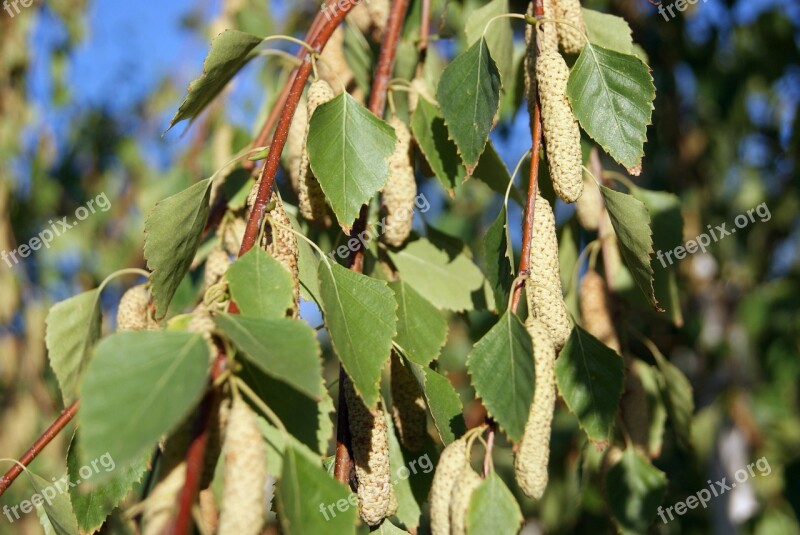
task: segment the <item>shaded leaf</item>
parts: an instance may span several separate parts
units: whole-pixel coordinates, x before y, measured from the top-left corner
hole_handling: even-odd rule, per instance
[[[624,375],[622,358],[616,353],[576,324],[556,363],[556,375],[559,391],[573,414],[577,416],[580,424],[591,441],[604,445],[608,442],[622,391]]]
[[[512,178],[511,174],[490,140],[487,144],[485,149],[473,173],[474,178],[484,183],[495,192],[504,197]],[[512,184],[509,197],[517,202],[521,207],[526,202],[516,186]]]
[[[388,166],[387,159],[394,151],[396,139],[393,129],[365,108],[347,93],[343,93],[317,108],[311,119],[307,147],[311,167],[341,226],[348,230],[359,213],[361,206],[365,204],[385,185],[388,178]]]
[[[518,317],[507,310],[496,324],[481,340],[476,343],[467,358],[467,369],[477,396],[480,397],[487,411],[514,442],[520,441],[527,421],[534,390],[534,376],[533,347],[530,335]]]
[[[466,171],[461,162],[456,145],[450,138],[444,119],[436,106],[420,96],[410,124],[416,142],[430,167],[445,189],[452,194],[454,188],[466,178]]]
[[[463,414],[463,408],[460,397],[448,379],[441,374],[429,368],[412,364],[412,368],[422,390],[435,425],[443,444],[447,445],[462,436],[466,430],[466,425]]]
[[[400,280],[389,283],[398,305],[397,314],[397,333],[395,340],[408,358],[419,365],[426,366],[437,357],[446,341],[448,329],[447,323],[441,312],[404,281]]]
[[[437,90],[437,98],[452,139],[453,138],[469,175],[474,170],[485,147],[494,119],[499,107],[500,75],[487,47],[486,39],[482,38],[452,61],[443,71]]]
[[[170,123],[169,129],[182,120],[196,118],[205,108],[222,90],[238,71],[253,57],[251,51],[264,40],[260,37],[239,31],[227,29],[212,40],[211,48],[204,61],[202,76],[192,81],[189,86],[187,95]]]
[[[319,463],[313,463],[290,447],[285,450],[282,473],[277,490],[278,515],[284,532],[288,535],[302,535],[306,534],[335,535],[355,534],[357,507],[347,501],[351,493],[349,489],[331,477],[324,471]],[[341,504],[341,508],[337,508],[337,504]]]
[[[313,399],[320,400],[324,390],[322,374],[321,350],[314,330],[305,322],[287,318],[275,319],[242,317],[237,315],[222,314],[214,317],[214,321],[242,354],[268,374],[279,380],[284,381]]]
[[[619,53],[637,56],[646,64],[646,58],[639,55],[639,49],[633,44],[632,31],[628,23],[621,17],[616,16],[589,9],[582,8],[582,15],[590,43]]]
[[[230,266],[225,275],[229,283],[229,287],[232,298],[237,305],[242,316],[269,318],[284,318],[288,309],[293,306],[293,285],[292,276],[279,262],[260,247],[254,247],[243,256],[239,258]]]
[[[426,239],[422,238],[408,243],[405,248],[399,251],[388,251],[402,279],[438,308],[457,311],[469,310],[473,308],[472,294],[483,286],[484,278],[480,270],[465,254],[453,251],[449,252],[437,247]]]
[[[687,449],[691,447],[691,439],[692,419],[694,412],[693,390],[691,384],[687,378],[677,367],[672,364],[653,346],[653,354],[660,370],[663,375],[660,379],[660,384],[666,407],[673,428],[681,445]]]
[[[486,232],[483,243],[486,266],[487,278],[492,288],[494,297],[496,310],[501,311],[507,307],[514,278],[514,257],[511,240],[508,230],[508,221],[507,208],[503,206],[498,216]]]
[[[647,66],[639,58],[587,43],[584,47],[571,71],[567,88],[567,93],[576,117],[585,131],[596,141],[618,162],[635,174],[635,170],[641,163],[647,127],[651,121],[655,88]]]
[[[465,30],[467,41],[467,46],[471,46],[481,39],[486,31],[486,43],[491,56],[495,61],[501,76],[503,86],[507,87],[513,74],[514,62],[514,51],[513,34],[510,18],[500,18],[487,25],[489,21],[495,17],[509,13],[508,0],[493,0],[485,5],[473,11],[467,19]]]
[[[623,533],[645,533],[655,517],[657,510],[666,491],[667,482],[665,474],[656,468],[633,448],[629,448],[624,452],[620,461],[609,470],[605,482],[606,493],[610,508],[618,525]]]
[[[46,333],[45,340],[49,356],[50,364],[58,380],[64,404],[69,405],[75,400],[79,381],[90,359],[92,349],[101,336],[101,325],[102,317],[99,296],[99,289],[93,289],[55,304],[48,313],[46,321]]]
[[[41,524],[45,533],[59,535],[79,535],[78,525],[67,493],[57,492],[52,482],[45,479],[25,468],[25,472],[28,476],[37,498],[32,497],[29,501],[34,504]],[[53,498],[48,496],[55,492]]]
[[[196,253],[209,212],[209,201],[211,180],[206,178],[183,191],[157,203],[145,221],[145,237],[144,254],[148,267],[153,273],[151,277],[153,297],[157,318],[164,317],[175,292],[189,268]]]
[[[98,345],[93,359],[86,371],[81,388],[81,409],[78,415],[81,431],[81,445],[83,464],[108,453],[118,465],[122,466],[138,459],[149,449],[154,446],[162,435],[171,431],[184,420],[200,399],[206,389],[210,355],[206,343],[201,335],[174,331],[141,331],[117,333],[109,336]]]
[[[368,407],[374,407],[379,399],[378,384],[383,366],[390,355],[391,344],[396,332],[396,303],[387,283],[349,270],[335,263],[329,265],[322,262],[319,267],[320,290],[326,325],[334,348],[358,393]]]
[[[650,216],[644,204],[630,195],[612,190],[604,186],[600,186],[601,193],[615,232],[617,236],[621,255],[624,262],[639,287],[650,304],[660,311],[654,292],[653,281],[653,271],[650,261],[650,256],[653,252],[653,246]]]
[[[475,490],[470,500],[466,515],[467,533],[486,533],[513,534],[518,533],[523,517],[516,500],[511,492],[496,472],[492,471],[480,485]]]
[[[391,415],[387,411],[384,415],[386,421],[389,443],[389,454],[390,472],[392,479],[392,484],[398,505],[395,515],[407,528],[417,528],[422,513],[420,505],[414,495],[410,478],[415,477],[409,470],[408,466],[412,461],[416,460],[416,456],[403,450],[397,437]]]

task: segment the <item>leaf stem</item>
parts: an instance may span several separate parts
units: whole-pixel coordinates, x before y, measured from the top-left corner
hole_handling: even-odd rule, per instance
[[[490,26],[493,22],[497,20],[506,18],[511,19],[516,19],[523,20],[528,22],[527,16],[523,14],[513,13],[507,13],[505,14],[497,15],[489,20],[484,27],[482,34],[482,38],[485,38],[487,32]]]

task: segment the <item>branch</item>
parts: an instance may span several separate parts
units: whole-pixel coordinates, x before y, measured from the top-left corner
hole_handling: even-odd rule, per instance
[[[533,231],[536,195],[538,187],[538,172],[542,134],[542,128],[538,96],[534,86],[535,80],[535,64],[537,49],[534,26],[527,25],[526,32],[527,53],[525,63],[526,73],[526,93],[528,97],[528,106],[530,117],[530,125],[532,142],[530,172],[523,232],[521,258],[519,264],[518,273],[523,273],[530,269],[529,261]],[[520,282],[513,289],[511,308],[516,312],[525,282]],[[539,17],[543,16],[542,0],[532,0],[529,5],[528,14]]]
[[[309,52],[304,48],[301,53],[303,62],[297,71],[289,86],[288,94],[275,130],[266,161],[260,175],[260,184],[254,204],[247,225],[239,256],[243,255],[255,245],[266,206],[269,200],[274,181],[280,162],[280,156],[286,143],[290,126],[307,81],[312,70],[311,58]],[[333,11],[333,15],[322,23],[318,32],[309,44],[317,53],[321,52],[332,34],[345,17],[347,11],[330,7],[326,13]],[[337,0],[331,0],[327,5],[332,6],[337,5]]]
[[[379,118],[383,116],[385,109],[388,88],[391,77],[400,35],[408,6],[408,0],[394,0],[391,5],[387,26],[381,47],[370,96],[369,110]],[[337,480],[348,485],[353,465],[349,429],[348,413],[343,388],[346,372],[340,363],[339,404],[339,409],[337,421],[337,442],[334,468],[334,474]],[[350,236],[355,237],[365,229],[369,210],[368,204],[361,207],[360,215],[352,227]],[[359,273],[363,271],[363,244],[350,255],[349,266],[351,270]]]
[[[51,425],[19,460],[20,464],[16,464],[0,478],[0,497],[5,492],[14,481],[23,471],[23,466],[28,466],[38,455],[63,429],[74,417],[77,412],[79,404],[79,400],[75,400],[70,406],[63,410],[59,417]]]

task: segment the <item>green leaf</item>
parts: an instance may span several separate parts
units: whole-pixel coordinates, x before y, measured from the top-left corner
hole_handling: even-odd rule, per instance
[[[436,106],[420,96],[410,124],[415,140],[431,169],[447,191],[452,193],[454,188],[466,178],[466,172],[461,162],[456,145],[449,137],[449,133],[442,116]]]
[[[28,476],[37,498],[32,497],[25,501],[33,502],[45,533],[51,533],[57,535],[79,535],[79,528],[69,498],[69,494],[60,492],[60,489],[56,489],[55,484],[39,476],[25,468],[25,472]],[[55,496],[50,497],[51,493]]]
[[[514,256],[511,239],[508,230],[508,218],[506,206],[504,205],[497,217],[487,231],[483,241],[484,253],[486,264],[487,278],[493,290],[496,310],[501,311],[507,308],[511,289],[514,279]]]
[[[617,161],[634,174],[641,163],[647,127],[651,121],[655,88],[647,66],[639,58],[587,43],[582,50],[570,74],[567,91],[573,110],[583,129]]]
[[[328,475],[318,463],[313,463],[290,447],[285,450],[282,474],[277,490],[278,515],[284,532],[288,535],[318,534],[323,535],[355,534],[355,529],[358,507],[347,500],[351,494],[349,489]]]
[[[624,375],[622,358],[582,328],[576,325],[556,362],[556,375],[559,391],[573,414],[577,416],[580,424],[591,441],[603,445],[607,443],[611,432],[622,391]]]
[[[490,533],[507,534],[513,534],[518,533],[523,517],[516,500],[511,492],[496,472],[491,471],[486,478],[475,490],[470,500],[466,515],[467,532],[478,534]]]
[[[398,304],[397,315],[398,319],[396,341],[410,360],[422,366],[426,366],[437,357],[446,341],[448,329],[447,323],[441,312],[405,282],[401,280],[388,283]]]
[[[409,532],[401,529],[393,524],[390,520],[386,519],[380,525],[373,533],[377,533],[380,535],[408,535]]]
[[[164,317],[168,306],[180,283],[190,266],[197,250],[210,209],[209,202],[211,179],[205,179],[179,193],[157,203],[145,221],[145,237],[144,253],[148,268],[154,272],[151,277],[153,298],[158,319]]]
[[[582,13],[584,22],[590,43],[599,47],[618,52],[622,54],[634,55],[632,31],[627,22],[623,18],[590,9],[582,8]]]
[[[304,240],[298,238],[298,267],[300,283],[301,297],[309,301],[319,301],[319,289],[318,284],[317,271],[320,260],[313,248]],[[293,229],[299,232],[303,232],[303,228],[294,215],[289,214]]]
[[[484,183],[495,192],[505,197],[505,195],[512,178],[504,162],[497,152],[491,140],[487,144],[485,149],[472,176],[476,179]],[[512,184],[509,197],[517,202],[520,206],[524,205],[525,201],[516,186]]]
[[[481,398],[487,412],[500,426],[515,443],[520,441],[527,421],[534,390],[534,377],[533,346],[530,335],[520,320],[514,313],[507,311],[484,337],[476,343],[467,358],[466,366],[477,396]]]
[[[426,239],[420,238],[407,244],[405,248],[399,251],[388,251],[402,279],[438,308],[456,311],[472,310],[473,306],[472,295],[483,287],[484,276],[476,265],[464,254],[438,248]]]
[[[604,186],[599,186],[615,232],[617,236],[622,258],[634,279],[650,304],[661,312],[654,293],[653,280],[653,270],[651,266],[650,256],[653,252],[653,246],[650,216],[644,204],[632,196],[624,193],[618,192]]]
[[[374,407],[379,399],[378,385],[383,367],[390,354],[391,344],[396,332],[396,303],[387,283],[349,270],[335,263],[329,265],[323,262],[319,268],[320,289],[326,325],[334,348],[357,391],[368,407]]]
[[[322,373],[321,350],[314,330],[305,322],[287,318],[275,319],[242,317],[238,315],[222,314],[214,317],[215,322],[236,347],[242,352],[243,356],[258,366],[261,370],[277,379],[285,382],[315,400],[320,400],[324,392]]]
[[[331,396],[325,391],[321,401],[316,401],[288,384],[265,373],[257,366],[245,358],[241,363],[241,368],[238,374],[258,396],[281,420],[294,440],[302,444],[319,455],[325,452],[333,433],[333,423],[330,414],[335,410]]]
[[[263,418],[257,415],[257,424],[264,438],[267,451],[267,472],[277,478],[280,478],[283,468],[283,460],[287,446],[296,452],[303,456],[312,463],[318,463],[320,459],[319,454],[300,441],[290,433],[285,434],[280,430],[272,425]]]
[[[437,90],[437,98],[450,133],[450,137],[454,140],[467,170],[467,174],[472,174],[485,147],[494,119],[499,107],[500,75],[487,47],[486,39],[482,38],[452,61],[443,72]]]
[[[231,265],[226,273],[232,298],[237,305],[242,316],[246,316],[266,318],[285,318],[287,309],[293,306],[293,283],[291,274],[274,258],[259,247],[254,247]]]
[[[623,396],[622,401],[623,418],[634,443],[643,445],[651,458],[658,458],[662,449],[665,424],[667,416],[666,405],[663,399],[662,388],[663,376],[657,368],[637,359],[634,359],[626,377],[626,392]],[[639,388],[641,393],[628,400],[631,384],[634,380],[634,388]],[[642,429],[636,429],[636,425],[641,425]]]
[[[681,212],[681,199],[672,193],[654,191],[633,187],[630,194],[642,202],[650,215],[653,235],[653,247],[657,252],[651,263],[654,274],[654,295],[657,300],[671,316],[673,323],[680,327],[683,323],[683,319],[678,292],[677,279],[677,267],[666,261],[663,255],[657,255],[663,251],[670,251],[683,244],[683,218]]]
[[[610,469],[606,477],[605,488],[610,508],[618,525],[623,533],[646,533],[655,516],[666,490],[667,482],[665,474],[656,468],[645,458],[636,452],[634,448],[629,448],[624,452],[620,461]]]
[[[192,81],[189,86],[187,95],[170,123],[169,129],[182,120],[196,118],[205,108],[222,90],[238,71],[253,57],[252,50],[264,40],[257,36],[235,30],[227,29],[212,40],[211,48],[204,61],[202,76]]]
[[[472,45],[481,39],[486,29],[486,41],[488,49],[495,60],[502,79],[503,86],[507,87],[513,75],[514,67],[514,51],[513,34],[510,19],[506,17],[494,20],[487,28],[487,24],[492,18],[509,13],[508,0],[493,0],[482,7],[473,11],[467,19],[465,30],[468,47]]]
[[[110,479],[99,485],[94,485],[89,482],[84,481],[79,485],[69,487],[69,495],[73,510],[80,528],[84,532],[93,533],[103,524],[111,513],[128,494],[133,486],[141,481],[143,475],[149,467],[149,453],[139,460],[125,466],[117,466],[113,459],[108,455],[97,460],[97,468],[113,474]],[[78,438],[76,434],[71,441],[67,456],[67,463],[68,473],[72,482],[76,482],[82,479],[80,472],[82,466],[79,451]]]
[[[411,473],[408,467],[411,462],[415,460],[416,456],[403,450],[397,437],[391,415],[387,411],[384,415],[388,431],[390,472],[392,476],[392,483],[398,505],[396,516],[407,528],[417,528],[422,513],[420,505],[414,495],[411,478],[417,476]],[[408,477],[400,477],[401,474]]]
[[[317,108],[311,119],[307,147],[311,167],[341,226],[348,230],[359,213],[361,206],[367,203],[385,184],[388,178],[388,166],[387,159],[394,151],[396,139],[393,129],[361,105],[347,93],[343,93]]]
[[[668,415],[680,443],[684,448],[691,449],[691,432],[694,409],[693,393],[691,384],[684,374],[664,357],[654,346],[652,352],[663,375],[660,384]]]
[[[462,436],[466,430],[466,425],[463,415],[463,407],[459,395],[446,377],[429,368],[412,364],[412,368],[423,392],[435,426],[444,445],[449,444]]]
[[[201,335],[174,331],[141,331],[117,333],[109,336],[98,345],[93,359],[86,371],[81,388],[81,409],[79,413],[83,465],[108,453],[118,465],[122,466],[138,459],[166,433],[171,431],[184,420],[200,399],[206,388],[210,355],[207,344]]]
[[[64,404],[69,405],[75,400],[79,381],[91,357],[91,351],[101,335],[101,325],[102,317],[99,296],[99,289],[93,289],[58,303],[51,308],[47,316],[45,340],[49,356],[50,364],[58,380]]]

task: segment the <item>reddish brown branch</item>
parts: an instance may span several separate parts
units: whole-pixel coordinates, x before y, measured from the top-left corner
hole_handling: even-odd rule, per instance
[[[386,31],[382,42],[370,96],[369,107],[370,111],[378,117],[382,119],[385,109],[389,83],[391,79],[399,40],[408,5],[408,0],[394,0],[391,5]],[[349,429],[348,412],[342,386],[346,377],[346,372],[340,364],[340,380],[339,409],[337,421],[337,442],[334,469],[335,478],[343,483],[348,485],[353,465]],[[360,211],[359,217],[354,224],[350,234],[351,238],[355,237],[365,230],[369,211],[368,205],[363,205]],[[359,273],[363,271],[363,246],[355,250],[349,258],[349,266],[351,270]]]
[[[63,410],[61,414],[30,448],[19,460],[20,464],[16,464],[0,478],[0,497],[14,481],[23,472],[23,466],[28,466],[38,455],[64,428],[74,417],[77,412],[79,404],[79,400],[75,400],[70,406]]]

